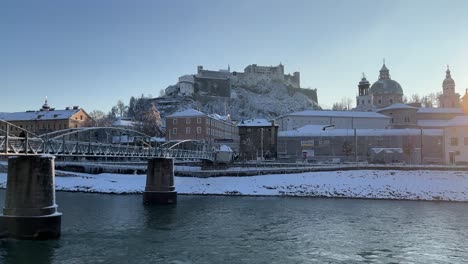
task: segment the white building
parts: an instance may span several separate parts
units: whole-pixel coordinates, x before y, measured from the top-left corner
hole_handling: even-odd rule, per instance
[[[468,116],[458,116],[446,122],[444,126],[445,158],[445,162],[449,164],[453,164],[457,163],[468,164]]]
[[[363,128],[372,129],[384,129],[389,126],[391,118],[387,116],[378,113],[372,112],[342,111],[325,111],[307,110],[305,111],[292,113],[281,116],[275,120],[279,126],[279,130],[282,131],[294,130],[307,125],[320,125],[325,126],[332,125],[336,128],[347,128],[354,129],[352,128],[365,129]]]

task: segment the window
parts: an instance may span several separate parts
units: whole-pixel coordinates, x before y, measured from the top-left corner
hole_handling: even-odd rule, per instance
[[[197,118],[197,124],[201,124],[202,120],[201,118]]]
[[[458,146],[458,138],[455,137],[451,137],[450,140],[450,145],[453,146]]]
[[[378,102],[380,105],[382,103],[381,99],[379,99]]]
[[[190,118],[186,118],[186,124],[190,124],[191,123],[191,119]]]
[[[207,128],[206,130],[206,134],[209,135],[210,133],[210,128]]]
[[[185,131],[186,129],[186,134],[190,134],[190,127],[186,127],[186,128]]]
[[[201,134],[202,129],[200,128],[202,127],[197,127],[197,134]]]
[[[173,134],[176,135],[177,133],[177,128],[173,128]]]
[[[393,104],[393,99],[390,99],[390,104]]]
[[[464,145],[468,145],[468,137],[464,137]]]
[[[175,117],[172,121],[173,125],[176,125],[177,124],[177,120]]]

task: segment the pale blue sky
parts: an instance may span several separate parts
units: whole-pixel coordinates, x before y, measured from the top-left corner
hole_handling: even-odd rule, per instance
[[[189,1],[53,0],[35,1],[5,0],[0,2],[0,77],[1,97],[0,112],[20,111],[37,109],[42,105],[44,97],[48,96],[50,105],[59,109],[77,104],[89,112],[97,108],[106,112],[120,99],[127,103],[130,96],[143,94],[157,96],[160,90],[176,83],[179,76],[196,72],[197,65],[216,70],[231,65],[231,70],[242,71],[247,64],[270,65],[284,64],[286,72],[301,71],[301,84],[305,87],[318,88],[319,103],[327,108],[343,97],[351,97],[354,101],[361,73],[365,72],[371,82],[376,81],[384,56],[393,79],[401,84],[407,96],[441,91],[441,84],[445,76],[445,65],[450,64],[457,91],[463,95],[468,83],[468,1],[431,1],[427,0],[383,1],[363,0],[305,1],[239,0],[223,1],[207,0]]]

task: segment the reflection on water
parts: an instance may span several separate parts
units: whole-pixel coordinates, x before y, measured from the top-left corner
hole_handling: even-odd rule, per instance
[[[25,263],[39,263],[44,264],[53,263],[53,259],[55,254],[55,250],[58,246],[58,241],[30,241],[26,240],[4,239],[0,239],[0,245],[2,256],[1,254],[0,260],[2,260],[0,263],[10,264]]]
[[[264,197],[179,196],[177,205],[167,206],[143,206],[141,195],[108,195],[58,192],[57,202],[62,213],[62,238],[56,241],[34,241],[0,240],[0,263],[221,263],[463,263],[468,257],[468,231],[468,203],[330,199]],[[0,204],[3,205],[4,191],[0,191]]]

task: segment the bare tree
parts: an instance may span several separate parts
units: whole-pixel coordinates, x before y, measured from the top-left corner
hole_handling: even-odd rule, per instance
[[[338,111],[342,111],[351,110],[352,106],[352,99],[348,97],[343,97],[340,102],[337,102],[332,105],[332,110]]]
[[[91,118],[92,119],[87,119],[84,124],[85,127],[97,127],[110,126],[112,123],[112,118],[108,115],[106,115],[103,111],[99,110],[94,110],[90,112],[89,115]]]

